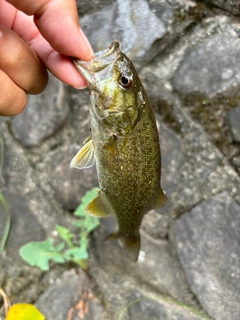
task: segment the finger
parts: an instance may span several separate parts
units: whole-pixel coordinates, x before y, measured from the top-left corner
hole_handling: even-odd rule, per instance
[[[46,69],[41,62],[37,56],[29,46],[20,38],[15,33],[4,26],[0,25],[0,69],[6,73],[12,80],[16,85],[20,87],[28,93],[32,94],[36,94],[42,92],[47,85],[48,77]]]
[[[1,70],[0,71],[0,90],[1,94],[0,105],[0,115],[3,116],[7,116],[16,115],[21,113],[27,102],[27,99],[25,91],[19,87]]]
[[[73,56],[83,60],[90,60],[93,56],[93,51],[87,39],[84,34],[80,29],[78,19],[76,4],[75,0],[20,0],[22,1],[14,0],[7,0],[17,8],[29,15],[34,15],[34,21],[43,36],[51,45],[54,49],[62,54],[69,56]],[[17,14],[14,22],[13,31],[16,25],[21,26],[24,21],[19,22],[22,20],[21,14]],[[33,40],[28,38],[22,38],[26,41]]]
[[[45,39],[39,35],[38,40],[33,41],[31,44],[32,49],[35,51],[46,66],[56,77],[65,83],[71,86],[79,89],[87,87],[86,81],[80,75],[70,59],[66,56],[62,55],[55,51],[53,49]]]

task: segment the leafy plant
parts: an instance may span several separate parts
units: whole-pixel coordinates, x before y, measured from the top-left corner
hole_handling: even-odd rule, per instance
[[[95,229],[99,224],[99,219],[88,215],[84,214],[84,208],[96,195],[97,188],[93,188],[84,195],[80,204],[74,212],[74,216],[80,218],[71,224],[79,229],[79,236],[77,242],[73,240],[75,236],[69,229],[59,225],[56,225],[56,230],[61,241],[61,242],[54,246],[54,242],[52,238],[49,238],[43,241],[31,242],[26,244],[20,248],[20,256],[28,263],[32,266],[36,266],[45,271],[49,270],[49,260],[52,260],[57,263],[63,263],[68,261],[72,261],[78,264],[83,270],[87,270],[87,263],[88,255],[87,248],[89,240],[88,237],[89,233]]]

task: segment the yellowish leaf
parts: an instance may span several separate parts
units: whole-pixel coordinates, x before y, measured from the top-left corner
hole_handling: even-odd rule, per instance
[[[8,311],[5,320],[44,320],[45,318],[36,307],[30,304],[23,303],[19,303],[11,306]]]

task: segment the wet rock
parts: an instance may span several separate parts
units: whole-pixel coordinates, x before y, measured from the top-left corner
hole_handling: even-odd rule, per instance
[[[26,107],[22,113],[16,117],[14,119],[12,123],[12,130],[16,138],[20,141],[23,146],[29,147],[38,145],[45,139],[56,132],[64,123],[69,112],[68,101],[68,96],[65,85],[50,74],[48,86],[42,94],[28,96],[28,102]]]
[[[196,94],[203,96],[213,97],[224,93],[230,95],[237,94],[240,86],[240,66],[239,57],[240,41],[236,36],[236,38],[219,34],[211,37],[200,44],[189,54],[186,57],[176,72],[172,82],[174,89],[184,95],[191,94]]]
[[[230,129],[233,137],[234,141],[239,142],[240,142],[240,106],[239,106],[232,109],[228,112],[228,117]]]
[[[240,257],[239,240],[240,217],[239,215],[240,207],[225,191],[201,202],[174,222],[174,230],[178,254],[189,284],[193,292],[196,294],[199,301],[209,315],[216,319],[237,319],[239,315],[240,283],[239,281],[240,275]]]
[[[77,274],[74,269],[69,271],[65,271],[60,279],[55,283],[50,286],[40,297],[36,303],[36,307],[41,311],[48,320],[67,320],[65,319],[77,320],[81,319],[88,320],[102,320],[102,309],[99,303],[93,296],[91,292],[91,285],[89,280],[87,276],[80,270],[80,274]]]
[[[61,148],[52,154],[51,159],[51,166],[50,177],[52,186],[55,196],[65,209],[73,210],[79,205],[81,198],[85,193],[87,191],[94,187],[98,187],[98,180],[95,166],[85,169],[80,170],[75,168],[70,168],[70,163],[72,159],[80,149],[80,146],[74,145],[69,146],[65,146]]]
[[[95,51],[106,49],[115,38],[121,43],[122,50],[136,63],[143,60],[146,55],[147,57],[153,43],[164,35],[166,31],[165,25],[149,8],[148,3],[144,0],[125,1],[117,0],[114,5],[106,7],[101,10],[89,15],[82,17],[80,22],[83,29]]]

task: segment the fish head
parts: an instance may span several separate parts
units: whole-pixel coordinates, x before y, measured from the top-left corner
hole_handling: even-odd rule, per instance
[[[143,88],[133,65],[129,58],[121,52],[119,42],[115,40],[108,49],[96,53],[93,59],[87,62],[75,59],[73,60],[75,65],[86,80],[90,89],[91,105],[91,109],[99,121],[103,121],[104,124],[109,126],[113,129],[124,134],[129,131],[136,122],[143,106],[145,103],[145,92]]]

